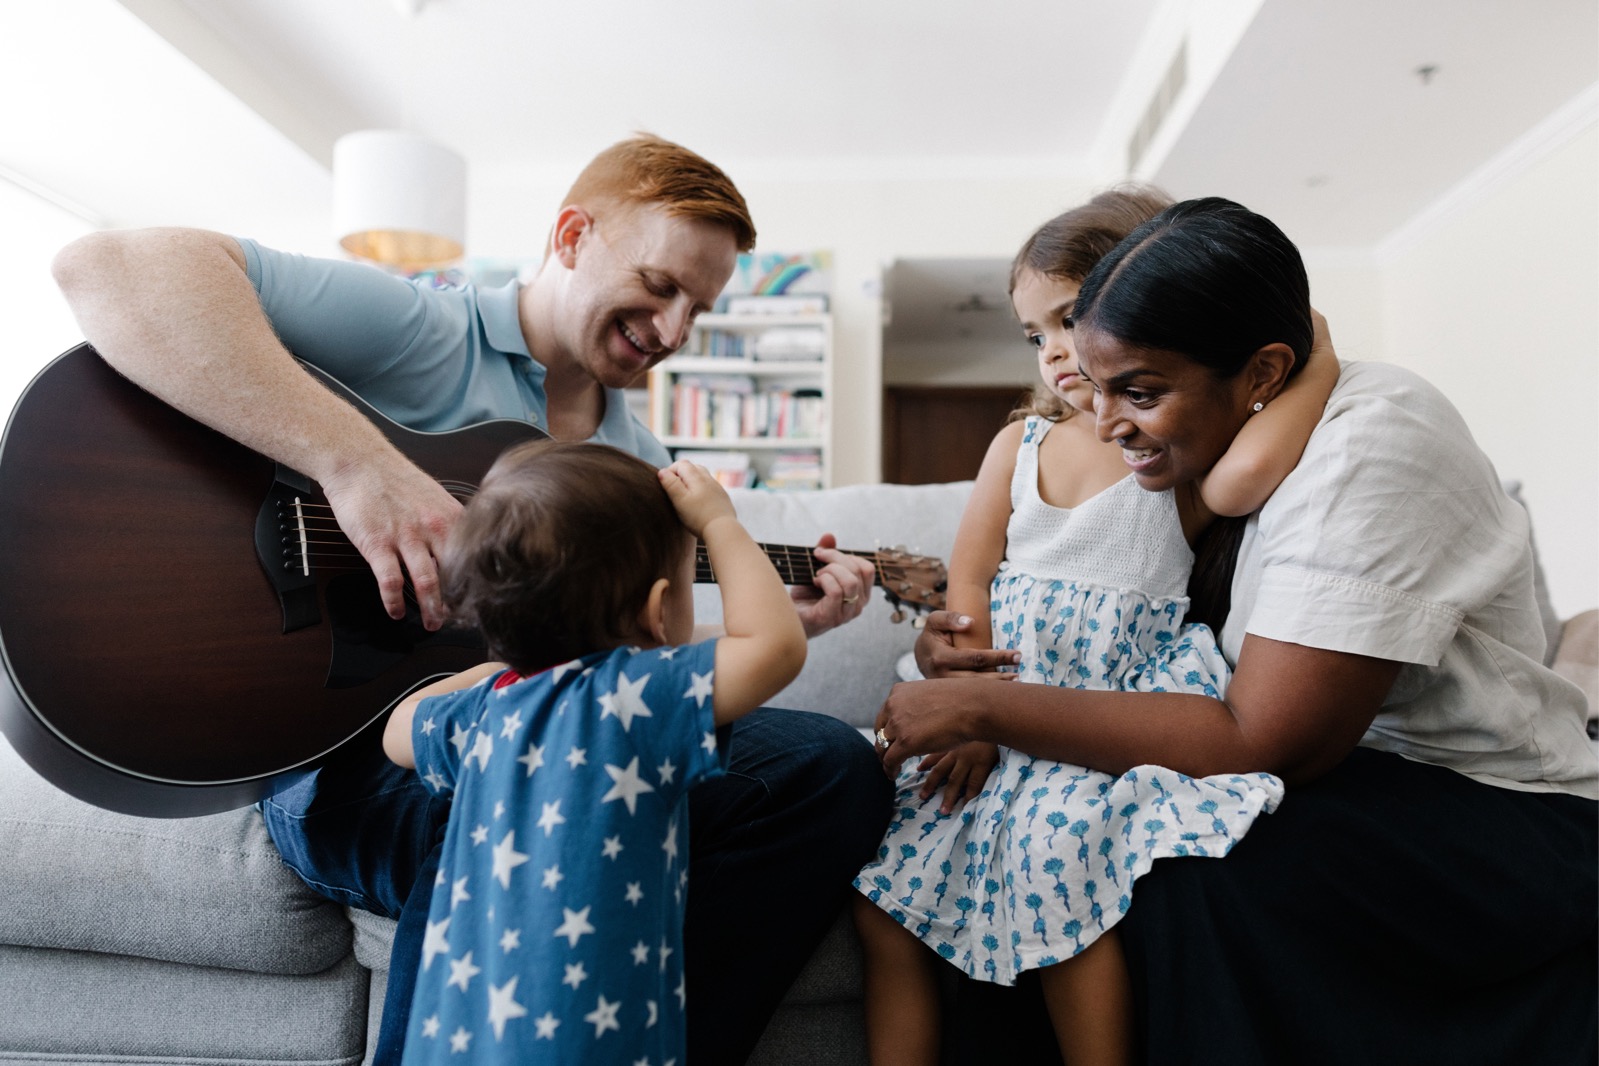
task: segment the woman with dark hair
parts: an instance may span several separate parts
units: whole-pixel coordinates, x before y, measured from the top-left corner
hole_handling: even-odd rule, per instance
[[[925,681],[896,686],[879,716],[885,766],[976,739],[1113,773],[1150,762],[1197,776],[1266,769],[1289,782],[1284,802],[1222,861],[1168,860],[1140,881],[1140,899],[1122,925],[1144,1054],[1149,1062],[1593,1062],[1599,1043],[1596,931],[1599,773],[1584,731],[1581,693],[1540,664],[1544,639],[1533,595],[1528,516],[1507,497],[1455,409],[1428,383],[1392,365],[1348,362],[1296,469],[1246,525],[1220,645],[1235,670],[1225,694],[1099,692],[1007,684],[965,675],[1003,663],[1005,654],[952,646],[959,618],[932,616],[917,649]],[[1141,488],[1158,492],[1203,476],[1250,416],[1263,371],[1278,391],[1311,341],[1308,287],[1297,251],[1274,224],[1234,203],[1215,199],[1179,203],[1132,233],[1084,279],[1073,317],[1080,365],[1097,390],[1097,434],[1118,444]]]

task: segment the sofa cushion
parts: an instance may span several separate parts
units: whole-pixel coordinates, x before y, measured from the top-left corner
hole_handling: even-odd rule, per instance
[[[93,1063],[260,1066],[354,1066],[361,1062],[366,1039],[366,974],[350,955],[326,971],[304,977],[178,965],[141,958],[0,945],[0,992],[6,1007],[0,1014],[0,1060],[60,1065]]]
[[[351,929],[340,907],[310,891],[283,863],[253,808],[186,820],[138,818],[102,810],[75,799],[42,779],[0,738],[0,853],[7,857],[0,867],[0,944],[136,956],[148,959],[277,974],[316,974],[335,964],[351,951]]]
[[[809,547],[824,533],[833,532],[841,548],[860,551],[896,547],[946,560],[972,483],[968,481],[933,485],[871,485],[789,493],[737,490],[730,492],[741,521],[758,542]],[[811,641],[806,668],[790,686],[769,702],[774,706],[825,712],[857,726],[870,725],[895,679],[894,661],[913,646],[917,632],[909,623],[891,623],[891,610],[880,588],[875,590],[861,618]],[[720,599],[714,585],[696,588],[696,618],[703,623],[721,621]]]

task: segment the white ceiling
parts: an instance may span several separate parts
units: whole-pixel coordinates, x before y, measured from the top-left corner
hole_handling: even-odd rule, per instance
[[[570,174],[597,149],[640,127],[683,141],[740,175],[1011,171],[1106,185],[1125,176],[1127,138],[1182,38],[1189,38],[1189,81],[1140,174],[1179,196],[1225,193],[1271,215],[1305,247],[1372,247],[1539,121],[1599,81],[1599,6],[1591,0],[866,0],[749,3],[745,0],[586,0],[430,0],[408,15],[416,0],[55,0],[0,8],[0,166],[82,206],[86,215],[117,225],[175,222],[325,239],[332,140],[350,129],[405,126],[462,151],[476,180],[512,181],[519,174]]]

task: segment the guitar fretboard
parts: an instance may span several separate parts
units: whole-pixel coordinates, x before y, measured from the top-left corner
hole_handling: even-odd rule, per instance
[[[785,585],[800,586],[813,584],[818,571],[825,566],[814,556],[812,548],[800,546],[757,544],[772,562]],[[709,560],[704,543],[696,543],[696,583],[715,583],[717,579]],[[872,561],[874,574],[874,584],[880,585],[884,583],[878,552],[873,551],[844,551],[843,553]]]

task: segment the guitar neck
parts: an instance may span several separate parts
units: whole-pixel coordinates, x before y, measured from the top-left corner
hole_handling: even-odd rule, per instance
[[[814,583],[817,572],[825,566],[815,557],[813,548],[800,546],[757,544],[773,564],[784,584],[792,586],[808,586]],[[696,543],[696,583],[715,583],[717,579],[703,543]],[[884,581],[878,551],[846,551],[842,553],[869,560],[873,563],[874,585],[882,585]]]

